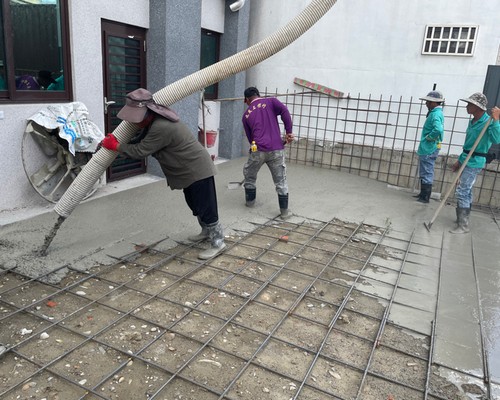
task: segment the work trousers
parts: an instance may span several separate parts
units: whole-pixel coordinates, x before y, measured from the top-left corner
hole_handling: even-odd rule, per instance
[[[472,203],[473,197],[472,189],[477,177],[480,172],[482,168],[473,168],[466,166],[465,167],[460,177],[458,184],[456,188],[455,194],[457,201],[457,206],[460,208],[470,208]]]
[[[257,174],[264,163],[267,165],[271,173],[274,184],[278,195],[288,195],[288,188],[286,176],[285,150],[276,150],[269,152],[264,152],[258,151],[249,153],[248,159],[244,166],[243,172],[245,180],[244,185],[245,189],[256,189]]]
[[[206,225],[212,224],[218,222],[218,210],[216,193],[214,177],[213,176],[195,182],[183,190],[186,202],[195,217],[196,215],[199,220]]]
[[[419,171],[421,183],[433,185],[434,175],[434,170],[435,162],[437,158],[439,153],[439,148],[432,153],[428,155],[419,155]]]

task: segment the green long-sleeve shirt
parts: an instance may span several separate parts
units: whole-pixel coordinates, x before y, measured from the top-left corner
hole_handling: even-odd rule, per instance
[[[442,108],[441,106],[437,106],[429,112],[423,127],[422,130],[421,140],[417,152],[417,156],[433,154],[439,147],[438,147],[443,140],[444,136],[444,118]]]
[[[483,136],[475,150],[475,153],[487,153],[489,150],[492,144],[500,143],[500,122],[493,120]],[[489,119],[489,115],[485,112],[481,118],[475,122],[470,120],[466,132],[466,136],[463,147],[464,150],[470,150],[485,125]],[[486,163],[486,158],[482,156],[476,156],[472,155],[466,166],[473,168],[483,168]],[[462,164],[465,160],[467,154],[463,152],[460,156],[458,160]]]

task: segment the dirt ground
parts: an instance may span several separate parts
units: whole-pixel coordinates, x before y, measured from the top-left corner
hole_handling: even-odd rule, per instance
[[[394,277],[403,266],[404,250],[382,245],[382,238],[390,238],[390,229],[340,221],[291,223],[273,221],[243,236],[227,238],[228,248],[222,255],[203,263],[195,258],[202,244],[180,244],[167,252],[138,248],[137,252],[109,266],[99,265],[86,272],[68,269],[57,282],[25,276],[15,269],[0,271],[0,339],[3,349],[0,359],[0,399],[154,399],[205,400],[226,398],[243,400],[334,399],[392,400],[435,399],[484,399],[484,386],[466,374],[454,370],[467,384],[458,385],[446,378],[451,372],[432,362],[432,338],[424,333],[401,328],[390,320],[391,300],[398,289]],[[380,287],[378,296],[363,288]],[[12,244],[0,243],[2,252]]]

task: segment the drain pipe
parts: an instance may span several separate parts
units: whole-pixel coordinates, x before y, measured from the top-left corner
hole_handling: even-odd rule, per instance
[[[236,54],[177,81],[154,93],[153,97],[156,102],[165,106],[169,106],[188,96],[228,77],[245,70],[263,61],[289,45],[303,34],[331,9],[337,0],[313,0],[303,11],[286,25],[270,36],[250,47]],[[92,188],[95,183],[117,156],[116,152],[101,147],[93,156],[78,175],[56,205],[54,211],[62,218],[67,218]],[[113,132],[119,142],[128,143],[137,130],[137,126],[126,121],[122,121]],[[45,253],[50,241],[41,252]]]
[[[232,12],[234,12],[238,11],[244,6],[245,2],[245,0],[239,0],[237,1],[236,1],[229,6]]]

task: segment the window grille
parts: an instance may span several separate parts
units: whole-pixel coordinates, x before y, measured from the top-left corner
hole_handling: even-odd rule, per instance
[[[478,26],[435,25],[428,25],[426,28],[424,41],[422,50],[422,54],[431,55],[444,55],[467,56],[473,56],[478,30]]]

